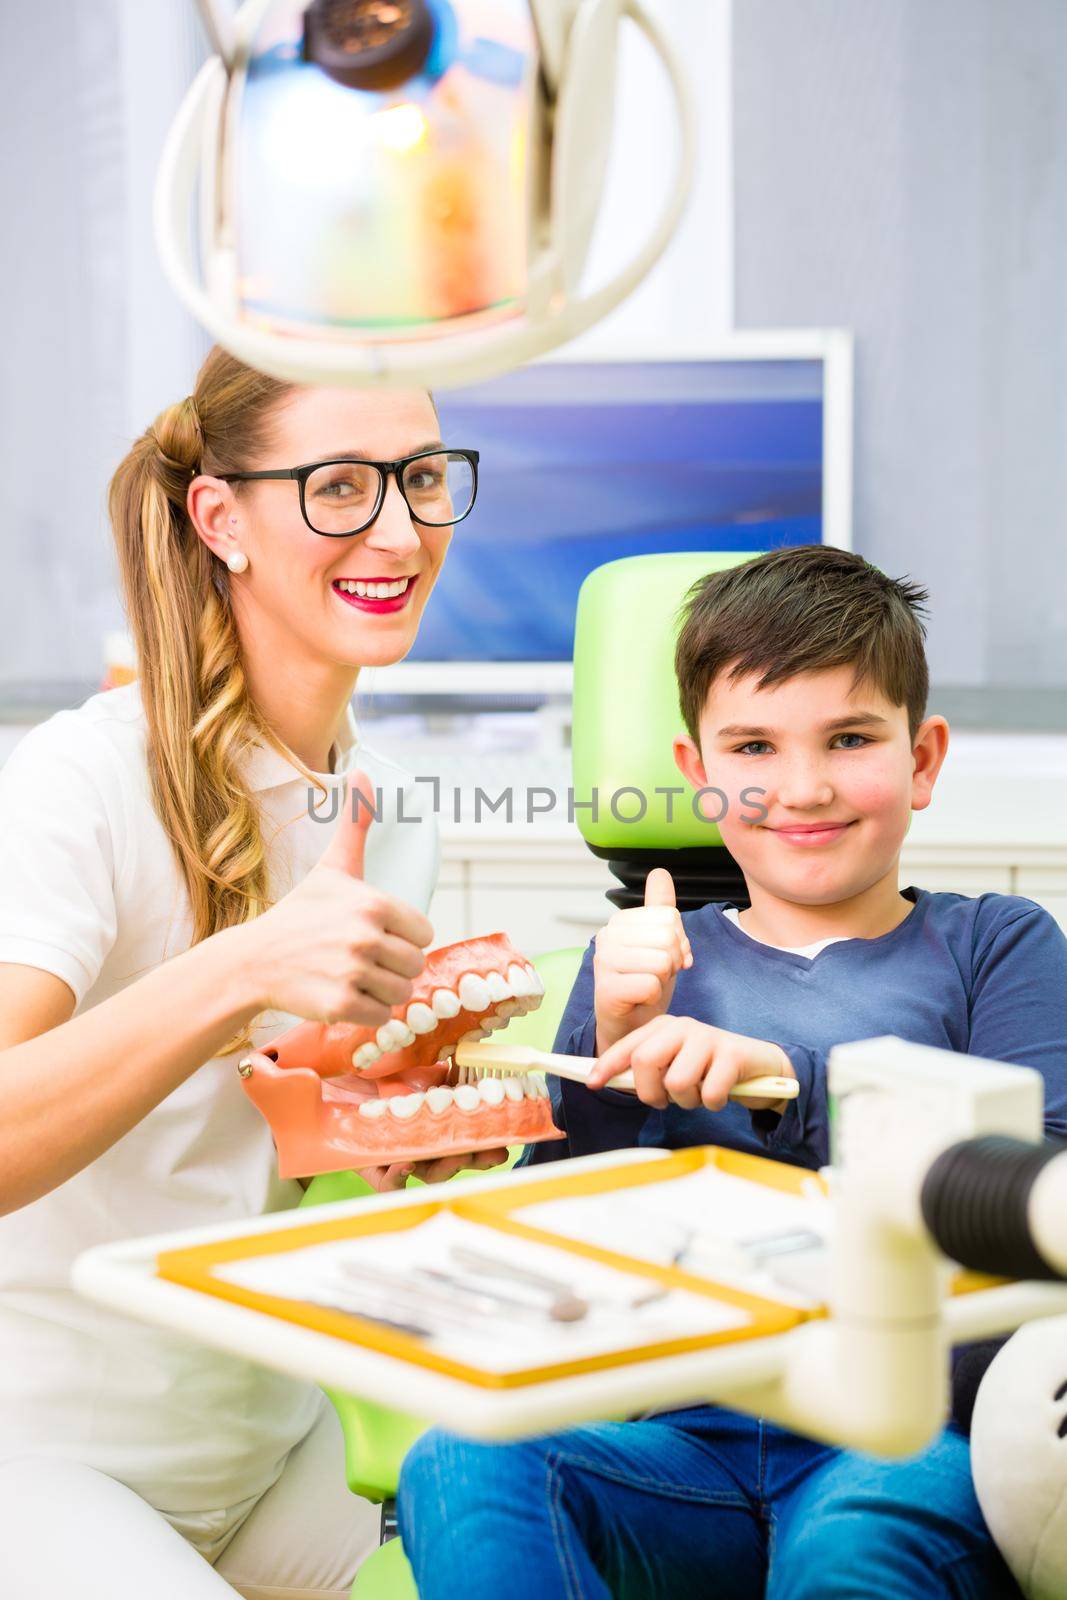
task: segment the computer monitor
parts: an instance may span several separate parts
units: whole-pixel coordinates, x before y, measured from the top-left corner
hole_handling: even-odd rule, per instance
[[[594,567],[624,556],[660,551],[763,550],[783,545],[819,542],[851,547],[851,340],[847,332],[740,335],[700,357],[539,362],[492,381],[437,395],[445,442],[477,448],[482,453],[478,504],[457,530],[410,656],[397,666],[363,671],[360,691],[473,696],[548,694],[569,689],[576,601],[581,582]]]

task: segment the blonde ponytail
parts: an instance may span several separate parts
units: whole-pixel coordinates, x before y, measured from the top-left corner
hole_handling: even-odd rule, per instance
[[[147,727],[147,756],[154,807],[172,843],[191,906],[194,944],[225,928],[253,919],[270,903],[268,864],[257,804],[241,777],[241,760],[256,739],[284,749],[260,720],[247,688],[225,566],[198,537],[185,508],[189,485],[196,474],[242,470],[267,440],[271,412],[292,387],[254,371],[217,347],[203,364],[192,396],[166,409],[131,449],[111,480],[109,503],[129,624],[134,640]],[[249,1041],[247,1031],[226,1048],[244,1048]]]

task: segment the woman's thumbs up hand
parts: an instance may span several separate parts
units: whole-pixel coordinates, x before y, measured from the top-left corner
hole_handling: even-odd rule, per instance
[[[433,926],[420,911],[365,883],[363,878],[366,837],[372,818],[373,796],[367,776],[358,771],[344,788],[340,821],[321,858],[299,885],[243,930],[252,944],[260,1009],[276,1009],[309,1019],[377,1026],[388,1020],[393,1006],[405,1004],[412,994],[412,982],[424,968],[423,950],[433,942]]]
[[[617,911],[596,936],[593,965],[595,990],[596,1050],[598,1055],[635,1029],[668,1011],[678,971],[692,966],[692,952],[676,902],[673,880],[665,868],[654,868],[646,879],[644,905]]]
[[[367,774],[360,770],[353,773],[344,790],[337,827],[318,864],[339,870],[356,879],[363,879],[366,838],[374,813],[374,796]]]

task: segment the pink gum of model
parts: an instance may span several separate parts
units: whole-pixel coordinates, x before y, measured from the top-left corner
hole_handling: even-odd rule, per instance
[[[239,1068],[244,1089],[271,1126],[282,1178],[413,1160],[424,1160],[564,1137],[554,1126],[544,1085],[532,1078],[488,1079],[456,1088],[448,1084],[453,1047],[465,1034],[481,1037],[540,1004],[543,988],[533,968],[502,932],[442,947],[430,953],[410,997],[381,1028],[304,1022],[243,1059]]]

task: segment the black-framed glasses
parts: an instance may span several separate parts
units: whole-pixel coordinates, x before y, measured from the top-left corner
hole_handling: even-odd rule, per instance
[[[428,449],[395,461],[375,461],[351,457],[333,458],[293,468],[217,474],[226,481],[295,480],[298,484],[301,512],[309,529],[326,537],[348,537],[366,530],[377,518],[384,502],[389,476],[393,474],[413,520],[428,526],[448,526],[463,520],[473,508],[477,491],[479,454],[478,450]]]

